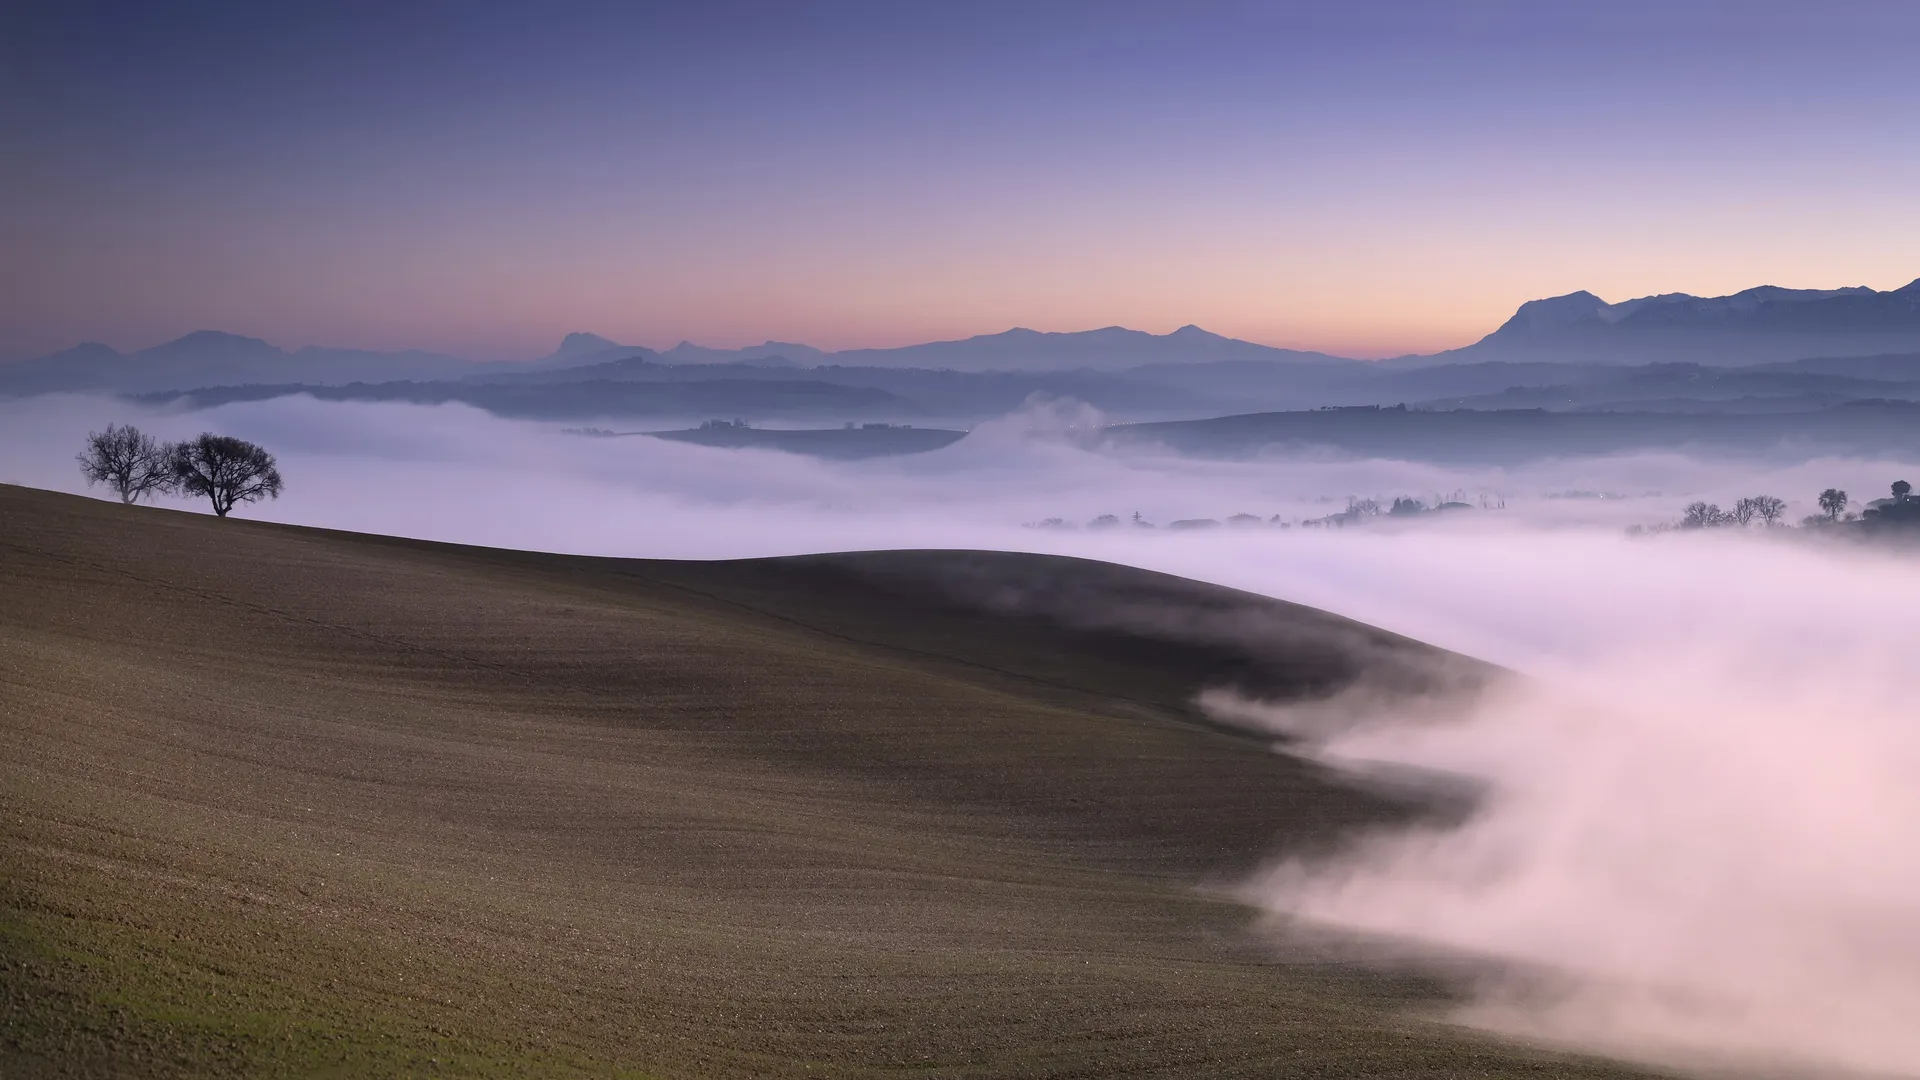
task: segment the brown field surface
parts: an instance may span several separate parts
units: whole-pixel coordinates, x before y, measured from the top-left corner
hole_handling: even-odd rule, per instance
[[[1355,677],[1416,684],[1454,666],[1426,647],[1307,609],[1117,566],[1035,556],[927,551],[700,564],[594,559],[478,549],[228,520],[0,486],[0,1076],[1050,1076],[1604,1076],[1612,1067],[1485,1039],[1428,1019],[1440,1002],[1434,984],[1315,960],[1254,933],[1254,914],[1214,890],[1278,851],[1319,844],[1406,811],[1201,717],[1190,702],[1205,685],[1239,684],[1277,695],[1323,693]]]

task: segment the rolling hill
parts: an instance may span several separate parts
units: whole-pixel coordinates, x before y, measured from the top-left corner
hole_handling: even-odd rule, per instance
[[[1609,1067],[1490,1041],[1413,1015],[1440,1000],[1433,981],[1350,970],[1253,935],[1249,912],[1195,887],[1230,880],[1267,856],[1417,813],[1200,717],[1189,704],[1200,686],[1235,682],[1274,696],[1318,694],[1359,677],[1406,689],[1487,674],[1475,664],[1327,614],[1173,578],[1083,561],[991,553],[895,552],[740,562],[672,563],[545,556],[259,524],[0,486],[0,747],[0,1075],[35,1076],[1603,1076]]]

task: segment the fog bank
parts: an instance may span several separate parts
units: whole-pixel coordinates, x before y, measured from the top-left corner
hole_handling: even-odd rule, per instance
[[[1019,526],[1055,517],[1079,526],[1104,513],[1158,523],[1245,514],[1299,521],[1341,511],[1350,497],[1446,499],[1506,506],[1500,514],[1461,515],[1448,524],[1456,530],[1669,521],[1694,497],[1723,503],[1762,491],[1788,498],[1792,518],[1815,511],[1814,494],[1837,483],[1864,498],[1883,491],[1899,463],[1823,459],[1781,467],[1707,462],[1669,453],[1546,462],[1515,468],[1460,468],[1405,461],[1293,457],[1247,462],[1190,459],[1162,452],[1097,453],[1084,444],[1098,414],[1068,405],[1040,408],[980,426],[959,444],[934,453],[834,463],[768,451],[716,449],[637,436],[599,439],[566,434],[556,425],[502,419],[469,407],[320,402],[302,395],[189,412],[143,409],[113,399],[50,396],[0,401],[0,481],[85,493],[73,459],[88,430],[129,420],[166,439],[210,429],[259,442],[278,456],[289,487],[284,499],[238,510],[246,517],[471,543],[578,553],[683,558],[736,557],[877,546],[1094,547],[1120,559],[1120,538],[1042,536]],[[169,500],[163,504],[195,511],[193,502]]]
[[[1382,834],[1332,861],[1279,863],[1247,887],[1247,895],[1282,917],[1456,953],[1504,958],[1520,965],[1507,979],[1481,982],[1467,1021],[1607,1052],[1683,1064],[1839,1066],[1894,1075],[1920,1075],[1920,908],[1920,798],[1913,645],[1920,640],[1920,568],[1912,561],[1721,541],[1618,549],[1582,545],[1578,571],[1557,576],[1513,543],[1497,545],[1498,570],[1455,565],[1454,602],[1487,613],[1474,633],[1526,674],[1452,720],[1359,707],[1329,734],[1325,713],[1245,705],[1227,710],[1289,732],[1312,720],[1309,749],[1324,760],[1357,771],[1413,768],[1474,777],[1491,788],[1482,810],[1463,828]],[[1443,619],[1429,606],[1411,622]]]

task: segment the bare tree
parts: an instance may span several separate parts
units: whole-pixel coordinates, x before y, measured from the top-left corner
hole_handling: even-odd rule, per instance
[[[1829,521],[1837,520],[1840,514],[1845,510],[1849,500],[1847,493],[1843,490],[1830,488],[1823,491],[1818,498],[1818,504],[1828,517]]]
[[[1703,501],[1697,501],[1685,507],[1680,525],[1682,528],[1691,529],[1721,526],[1731,521],[1734,517],[1714,504],[1710,504]]]
[[[175,480],[170,461],[171,447],[160,443],[131,425],[119,426],[110,424],[104,432],[89,432],[84,452],[76,456],[88,485],[104,482],[117,492],[123,503],[132,504],[142,498],[164,493],[172,489]]]
[[[1786,504],[1784,500],[1774,496],[1763,495],[1754,497],[1750,500],[1755,514],[1760,518],[1767,527],[1772,527],[1782,520],[1786,512]]]
[[[1731,522],[1741,527],[1747,527],[1757,514],[1757,507],[1753,498],[1743,497],[1736,502],[1733,508],[1727,515]]]
[[[283,482],[272,456],[259,446],[237,438],[204,433],[196,438],[174,445],[171,454],[172,473],[180,489],[189,495],[208,496],[216,514],[223,519],[236,503],[255,501],[263,497],[277,498],[283,489]]]

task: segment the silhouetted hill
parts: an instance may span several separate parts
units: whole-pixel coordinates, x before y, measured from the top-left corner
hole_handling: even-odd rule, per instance
[[[1517,380],[1495,392],[1475,393],[1465,389],[1459,365],[1405,373],[1409,376],[1430,375],[1433,387],[1455,385],[1455,395],[1430,399],[1408,394],[1425,408],[1544,408],[1558,410],[1725,412],[1805,412],[1862,399],[1920,400],[1920,365],[1911,365],[1903,372],[1895,364],[1863,365],[1890,378],[1859,377],[1832,371],[1810,370],[1800,362],[1748,367],[1715,367],[1689,363],[1651,364],[1619,367],[1587,364],[1533,365],[1529,380]],[[1393,379],[1394,384],[1412,387],[1418,379]],[[1518,368],[1522,365],[1483,365],[1500,368]]]
[[[1113,371],[1150,364],[1179,365],[1235,361],[1348,366],[1361,363],[1318,353],[1281,349],[1217,335],[1191,325],[1161,336],[1115,326],[1081,332],[1055,333],[1016,328],[1001,333],[897,347],[825,351],[803,344],[773,341],[738,349],[716,349],[685,342],[647,357],[666,364],[786,364],[848,368],[902,368],[980,372],[991,371],[1029,373],[1081,370]]]
[[[505,415],[559,418],[615,417],[742,418],[755,421],[939,419],[957,427],[1011,412],[1038,398],[1091,404],[1113,422],[1150,421],[1338,406],[1406,404],[1435,409],[1787,414],[1812,412],[1859,399],[1920,400],[1920,356],[1841,358],[1745,367],[1663,364],[1633,365],[1496,361],[1407,369],[1364,364],[1322,364],[1245,361],[1149,365],[1122,372],[1015,372],[824,365],[803,369],[757,362],[670,364],[643,350],[627,355],[615,359],[544,371],[475,374],[461,380],[369,380],[338,385],[295,382],[259,383],[147,392],[148,400],[186,398],[201,403],[312,393],[322,399],[431,402],[461,401]]]
[[[828,352],[799,343],[771,341],[739,349],[717,349],[684,342],[662,352],[583,332],[568,333],[554,353],[526,363],[477,363],[424,352],[389,353],[310,347],[290,353],[255,338],[205,330],[125,356],[104,345],[87,344],[37,359],[0,365],[0,395],[74,391],[148,392],[181,387],[262,384],[342,385],[353,382],[649,380],[761,378],[774,368],[843,384],[877,385],[920,402],[930,413],[957,417],[1011,406],[1033,391],[1084,398],[1102,408],[1155,408],[1147,399],[1159,394],[1159,409],[1295,408],[1319,405],[1460,400],[1512,390],[1605,382],[1605,372],[1571,370],[1661,364],[1737,367],[1788,365],[1793,371],[1889,383],[1912,383],[1920,348],[1920,280],[1899,289],[1794,290],[1765,286],[1718,298],[1665,293],[1611,304],[1586,291],[1527,302],[1497,330],[1467,348],[1373,363],[1262,345],[1187,326],[1162,336],[1116,326],[1057,334],[1027,329],[898,347]],[[928,390],[928,373],[1063,378],[1015,393],[1016,382],[949,384]],[[1838,384],[1805,391],[1808,406],[1876,390],[1894,389]],[[888,385],[882,372],[916,372],[907,388]],[[672,370],[693,366],[712,372],[691,377]],[[1746,393],[1721,390],[1709,396],[1726,401]],[[1096,375],[1124,382],[1097,384]]]
[[[134,354],[140,361],[152,365],[185,363],[232,366],[236,368],[248,364],[283,360],[287,354],[263,340],[219,331],[203,330],[189,333],[177,339],[146,349]]]
[[[804,344],[769,341],[759,345],[728,350],[705,347],[683,341],[674,347],[659,354],[663,362],[675,364],[708,364],[753,363],[765,366],[810,366],[831,354]]]
[[[735,349],[710,348],[685,341],[664,351],[618,343],[596,334],[576,332],[567,334],[557,351],[531,364],[531,370],[544,371],[581,365],[605,364],[635,357],[662,364],[673,365],[756,363],[761,366],[786,366],[810,365],[826,355],[823,351],[804,344],[769,341],[762,344]]]
[[[131,371],[126,358],[116,350],[102,343],[89,342],[39,358],[0,365],[0,392],[27,394],[72,390],[117,389]]]
[[[592,381],[675,382],[719,380],[784,381],[803,377],[842,386],[878,389],[915,405],[915,415],[963,419],[1003,415],[1037,395],[1083,402],[1105,412],[1143,418],[1222,411],[1234,398],[1187,391],[1168,382],[1085,370],[1056,372],[960,371],[955,370],[824,364],[801,370],[763,360],[696,364],[662,363],[668,354],[632,356],[549,371],[474,376],[470,381],[520,385]]]
[[[1115,326],[1075,333],[1045,333],[1020,327],[997,334],[894,348],[849,350],[831,354],[836,365],[910,367],[963,370],[1037,371],[1079,368],[1112,371],[1149,364],[1235,360],[1300,361],[1331,364],[1356,363],[1324,354],[1281,349],[1217,335],[1190,325],[1161,336]]]
[[[1647,412],[1556,412],[1539,409],[1487,411],[1357,407],[1236,415],[1203,420],[1117,425],[1104,429],[1103,438],[1115,444],[1154,444],[1187,454],[1239,458],[1308,451],[1453,463],[1509,464],[1555,457],[1678,450],[1701,454],[1805,460],[1829,454],[1886,455],[1907,459],[1920,457],[1920,404],[1908,401],[1861,401],[1814,411],[1780,415]]]
[[[619,344],[596,334],[580,332],[574,332],[566,335],[558,349],[551,355],[549,359],[569,359],[574,357],[591,355],[624,348]]]
[[[1911,383],[1920,382],[1920,352],[1861,356],[1819,357],[1762,364],[1758,370],[1776,370]]]
[[[478,379],[496,375],[541,374],[564,369],[575,369],[630,358],[652,359],[658,355],[655,351],[641,346],[623,345],[596,334],[580,332],[566,334],[557,350],[527,363],[507,363],[474,365],[467,377]]]
[[[69,391],[143,392],[177,387],[268,382],[330,384],[369,380],[456,378],[486,369],[488,365],[421,351],[389,352],[307,347],[290,353],[259,339],[215,331],[197,331],[174,340],[126,355],[95,342],[44,357],[0,365],[0,394],[30,394]]]
[[[820,429],[766,429],[719,423],[691,429],[643,433],[651,437],[716,447],[769,449],[827,459],[852,460],[928,452],[949,446],[967,435],[962,431],[883,424],[869,424]]]

